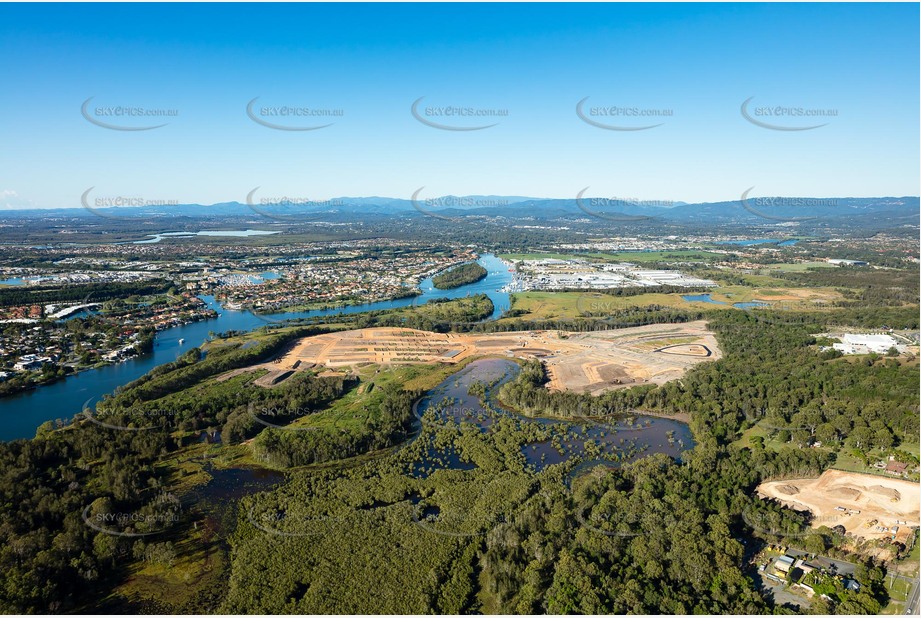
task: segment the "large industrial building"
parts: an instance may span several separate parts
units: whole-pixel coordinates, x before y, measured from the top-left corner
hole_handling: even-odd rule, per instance
[[[893,336],[882,334],[846,334],[840,337],[842,343],[837,343],[833,344],[834,349],[838,350],[845,354],[865,354],[872,353],[883,354],[894,348],[900,352],[905,352],[906,346],[899,343]]]

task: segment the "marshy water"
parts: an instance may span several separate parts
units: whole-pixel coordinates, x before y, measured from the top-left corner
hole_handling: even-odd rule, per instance
[[[522,452],[528,464],[536,470],[577,458],[583,461],[623,463],[654,453],[663,453],[677,459],[695,444],[687,424],[670,419],[648,416],[639,413],[609,421],[581,417],[576,413],[572,419],[529,417],[502,408],[497,397],[500,387],[521,372],[516,362],[503,359],[480,359],[472,362],[460,372],[449,377],[425,395],[416,405],[416,414],[423,424],[469,424],[486,433],[502,417],[524,424],[533,423],[550,430],[552,438],[523,444]],[[471,466],[461,461],[455,452],[429,450],[427,459],[416,467],[414,475],[442,467],[466,469]]]

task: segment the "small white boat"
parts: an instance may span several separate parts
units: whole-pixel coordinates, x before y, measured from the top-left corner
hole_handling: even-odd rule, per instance
[[[180,345],[183,345],[185,340],[182,338],[181,337],[178,341],[179,346]]]

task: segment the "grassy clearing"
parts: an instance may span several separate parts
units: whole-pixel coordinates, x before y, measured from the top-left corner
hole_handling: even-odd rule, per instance
[[[678,308],[698,308],[703,307],[712,309],[731,308],[710,303],[696,302],[689,302],[682,299],[680,294],[667,294],[655,293],[632,296],[615,296],[594,292],[549,292],[534,291],[513,294],[513,308],[524,311],[528,314],[521,316],[530,319],[574,318],[587,311],[596,311],[613,310],[629,307],[656,305]]]
[[[890,598],[894,601],[898,601],[902,602],[906,601],[911,587],[911,582],[907,580],[900,578],[887,577],[885,581],[886,587],[890,594]]]
[[[913,455],[918,458],[921,452],[921,445],[917,442],[912,443],[908,442],[904,442],[897,446],[898,450],[904,451]]]
[[[836,266],[825,262],[802,262],[798,263],[770,264],[762,267],[769,270],[776,270],[784,272],[804,272],[811,268],[836,268]]]
[[[152,602],[162,607],[179,607],[193,604],[198,596],[222,585],[228,564],[221,540],[215,533],[214,524],[206,524],[205,518],[198,518],[195,526],[184,530],[182,536],[170,539],[175,545],[175,559],[169,564],[152,564],[142,561],[134,561],[126,569],[127,575],[124,581],[114,589],[109,599],[118,599],[144,600],[145,604]]]
[[[752,439],[760,436],[763,440],[764,448],[776,452],[780,451],[787,448],[799,448],[789,443],[784,443],[775,438],[770,437],[768,430],[757,424],[752,427],[744,431],[741,436],[735,443],[740,446],[751,448],[753,445]]]
[[[904,614],[905,610],[905,603],[897,601],[890,601],[885,607],[880,610],[880,615],[900,615]]]
[[[722,286],[715,288],[711,294],[712,299],[728,303],[745,302],[760,300],[771,302],[784,301],[784,308],[796,308],[804,310],[815,309],[814,300],[832,301],[841,297],[840,293],[832,288],[813,288],[807,289],[785,287],[781,281],[781,285],[767,285],[756,287],[743,286],[739,285]]]
[[[840,296],[835,290],[829,289],[810,290],[808,296],[798,289],[770,287],[759,287],[755,288],[738,285],[716,287],[710,293],[710,297],[720,303],[712,303],[704,301],[686,301],[681,293],[653,293],[630,296],[616,296],[595,292],[564,292],[532,291],[513,294],[513,309],[524,311],[523,317],[531,319],[562,319],[579,317],[584,312],[615,310],[630,307],[657,305],[681,309],[699,309],[718,310],[733,309],[733,303],[762,300],[770,302],[772,298],[783,300],[785,309],[817,309],[811,299],[831,300]],[[801,300],[785,300],[794,296]]]

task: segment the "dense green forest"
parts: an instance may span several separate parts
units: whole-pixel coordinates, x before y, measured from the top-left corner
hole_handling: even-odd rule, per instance
[[[613,470],[598,469],[567,484],[570,463],[534,473],[521,460],[522,428],[500,422],[486,434],[463,427],[426,428],[412,444],[447,452],[472,465],[469,469],[438,469],[423,478],[407,473],[422,454],[411,449],[348,471],[295,475],[285,488],[248,499],[235,536],[230,591],[222,609],[229,612],[391,612],[614,613],[763,613],[772,610],[741,566],[746,543],[787,543],[810,551],[864,560],[849,552],[847,539],[825,527],[810,532],[806,518],[753,497],[754,488],[762,479],[817,474],[835,462],[836,449],[803,449],[792,434],[788,445],[778,451],[736,444],[741,432],[770,413],[797,423],[801,409],[836,427],[832,445],[855,444],[864,427],[879,427],[893,444],[917,433],[917,367],[883,360],[851,364],[820,356],[808,329],[761,322],[747,314],[733,312],[713,321],[727,358],[695,368],[681,382],[616,391],[597,397],[545,391],[540,365],[526,363],[518,378],[502,389],[503,401],[527,412],[567,415],[574,411],[600,418],[640,407],[663,412],[690,412],[697,446],[679,463],[657,454]],[[884,571],[871,563],[857,572],[864,589],[859,593],[843,591],[815,603],[813,609],[831,613],[876,613],[887,598],[881,582]],[[253,511],[274,525],[252,526]],[[400,595],[368,592],[369,580],[377,590],[400,590]],[[846,403],[857,394],[859,405]]]
[[[100,302],[115,299],[126,298],[133,295],[141,296],[165,293],[173,287],[173,283],[163,279],[142,282],[78,284],[55,287],[0,287],[0,306],[7,306],[69,301]]]
[[[412,404],[422,393],[402,379],[299,373],[271,389],[252,385],[260,372],[227,373],[280,354],[294,339],[331,328],[316,325],[248,334],[256,345],[246,345],[238,338],[217,339],[204,355],[197,348],[105,398],[84,418],[58,429],[46,422],[33,440],[0,444],[0,609],[7,612],[73,611],[94,606],[126,578],[128,564],[167,565],[185,558],[184,539],[200,534],[201,518],[185,502],[183,463],[203,432],[221,431],[223,449],[252,463],[287,469],[286,482],[274,490],[220,503],[230,523],[217,545],[230,553],[215,588],[184,602],[134,600],[134,609],[194,612],[342,612],[767,613],[773,608],[746,573],[743,558],[750,544],[778,543],[861,561],[846,538],[825,527],[810,532],[807,517],[755,498],[753,489],[764,479],[818,474],[846,450],[895,448],[918,433],[917,363],[900,359],[868,356],[855,360],[820,354],[814,337],[824,313],[785,323],[764,320],[758,311],[708,314],[725,357],[697,366],[678,382],[613,391],[597,397],[546,391],[539,363],[524,363],[518,378],[501,388],[502,403],[528,414],[608,421],[635,410],[689,414],[696,445],[678,461],[655,454],[615,468],[599,467],[577,473],[578,458],[537,471],[525,462],[521,445],[546,436],[538,424],[499,420],[486,431],[464,424],[413,424]],[[841,613],[874,613],[886,599],[878,564],[860,570],[863,592],[842,591],[812,608]],[[636,308],[614,315],[580,318],[587,327],[602,327],[606,320],[632,322],[699,319],[701,313]],[[744,430],[766,426],[780,448],[739,440]],[[536,326],[511,320],[479,324],[483,330]],[[476,298],[461,313],[492,310]],[[822,438],[823,449],[801,448],[813,438]],[[880,310],[893,319],[905,316],[895,308]],[[104,522],[105,533],[86,522]],[[879,319],[871,312],[852,320]],[[113,531],[151,536],[112,536]]]
[[[437,275],[432,278],[433,284],[437,289],[452,289],[481,280],[488,275],[488,271],[482,266],[476,262],[472,262],[454,267],[444,272]]]

